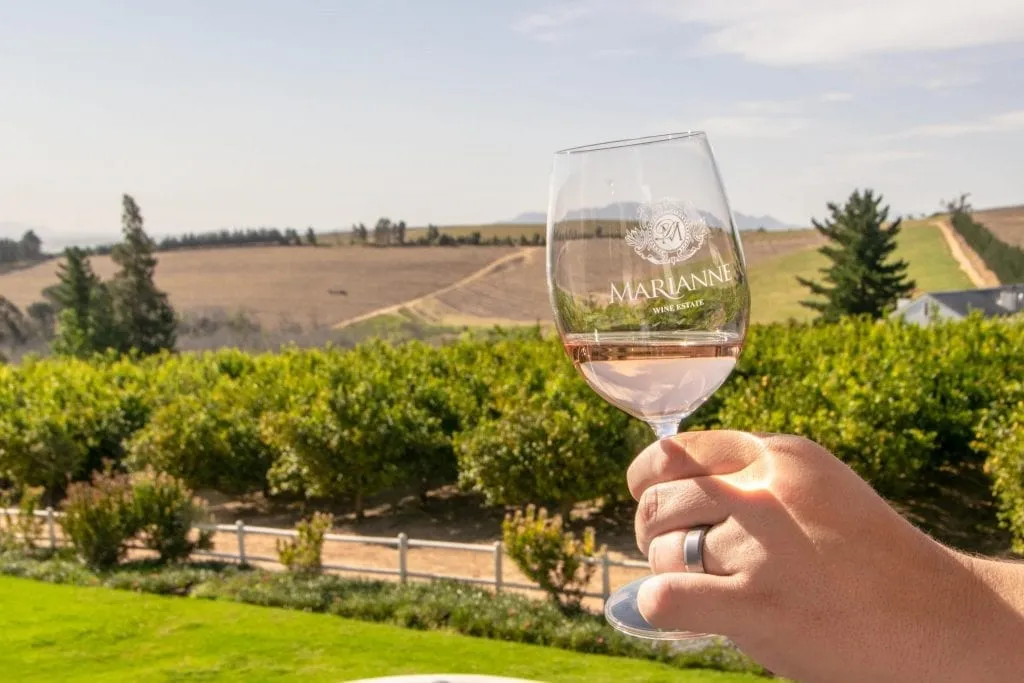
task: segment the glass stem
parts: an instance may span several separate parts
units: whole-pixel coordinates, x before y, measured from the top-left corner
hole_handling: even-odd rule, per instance
[[[680,419],[676,418],[670,418],[665,420],[653,421],[648,423],[654,432],[658,440],[673,436],[678,434]]]

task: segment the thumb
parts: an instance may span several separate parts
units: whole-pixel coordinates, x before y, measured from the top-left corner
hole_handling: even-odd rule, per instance
[[[642,616],[653,626],[658,628],[728,636],[737,630],[741,604],[736,578],[696,573],[665,573],[653,576],[641,584],[637,597],[637,606]]]

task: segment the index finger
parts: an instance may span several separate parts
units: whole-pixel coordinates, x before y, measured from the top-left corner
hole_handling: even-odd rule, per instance
[[[633,497],[638,500],[643,491],[656,484],[674,480],[706,476],[730,474],[741,471],[758,459],[765,449],[764,441],[760,437],[744,432],[725,430],[686,432],[653,443],[638,455],[628,469],[627,478],[629,489]]]

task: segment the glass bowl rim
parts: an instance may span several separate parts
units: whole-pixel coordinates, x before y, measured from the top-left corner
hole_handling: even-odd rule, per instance
[[[674,140],[681,140],[689,138],[706,138],[706,133],[701,130],[689,130],[691,131],[669,133],[595,143],[558,150],[555,155],[567,155],[612,150],[661,143]]]

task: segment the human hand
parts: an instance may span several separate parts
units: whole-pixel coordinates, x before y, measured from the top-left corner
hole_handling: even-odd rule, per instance
[[[716,431],[685,433],[654,443],[638,456],[628,471],[629,488],[639,503],[636,520],[637,543],[657,575],[642,586],[638,597],[640,612],[656,627],[726,635],[753,658],[778,674],[804,681],[942,681],[981,680],[973,654],[983,655],[975,625],[1006,612],[978,580],[970,558],[943,547],[908,523],[848,467],[816,444],[800,437]],[[703,553],[705,573],[684,573],[682,550],[686,529],[708,524]]]

